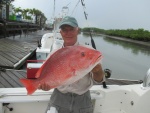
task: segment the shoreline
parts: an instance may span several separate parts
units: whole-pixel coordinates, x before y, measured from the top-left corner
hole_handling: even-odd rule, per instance
[[[135,40],[129,39],[122,37],[124,38],[120,37],[112,36],[101,34],[95,34],[98,35],[105,36],[106,37],[114,39],[119,40],[130,42],[132,43],[139,44],[141,45],[150,47],[150,42],[144,42]]]

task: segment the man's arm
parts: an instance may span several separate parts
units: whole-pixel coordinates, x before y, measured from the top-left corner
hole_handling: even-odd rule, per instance
[[[100,82],[103,81],[104,73],[103,69],[102,68],[101,64],[99,64],[95,66],[92,70],[93,74],[93,78],[96,82]]]

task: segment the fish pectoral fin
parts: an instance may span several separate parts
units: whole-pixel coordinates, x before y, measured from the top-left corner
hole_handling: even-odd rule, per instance
[[[76,75],[76,73],[75,69],[71,69],[72,71],[71,70],[72,74],[72,75]]]
[[[75,69],[75,65],[74,64],[70,64],[70,66],[69,66],[71,69],[72,74],[75,75],[76,70]]]

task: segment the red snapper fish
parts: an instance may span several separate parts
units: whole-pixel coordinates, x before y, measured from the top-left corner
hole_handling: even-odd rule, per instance
[[[44,63],[41,67],[37,72],[35,76],[38,79],[20,79],[21,82],[26,88],[28,96],[35,92],[40,84],[45,83],[47,84],[52,88],[50,89],[55,88],[62,85],[68,85],[73,83],[77,81],[82,78],[88,73],[101,61],[102,57],[102,53],[90,47],[86,46],[76,45],[78,46],[69,46],[59,49],[52,54],[50,56]]]

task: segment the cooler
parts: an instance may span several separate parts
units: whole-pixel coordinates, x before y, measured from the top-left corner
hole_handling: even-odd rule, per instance
[[[35,77],[35,75],[38,70],[42,65],[44,61],[45,60],[27,60],[27,78],[30,79],[34,79]]]

